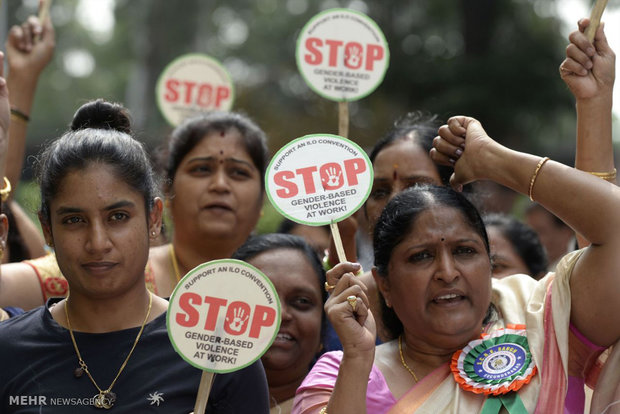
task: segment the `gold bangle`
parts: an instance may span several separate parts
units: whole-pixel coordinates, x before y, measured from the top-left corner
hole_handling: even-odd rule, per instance
[[[319,414],[327,414],[327,406],[324,406],[319,412]]]
[[[29,122],[30,119],[28,115],[16,108],[12,107],[10,110],[12,117],[22,120],[25,123]]]
[[[0,199],[1,199],[3,203],[9,197],[11,190],[12,189],[11,184],[7,177],[4,177],[4,188],[0,189]]]
[[[29,123],[22,118],[12,113],[11,112],[10,118],[12,122],[18,123],[23,125],[27,125]]]
[[[603,179],[604,180],[609,181],[613,181],[615,180],[617,175],[617,171],[614,167],[613,171],[607,172],[587,172],[590,174]]]
[[[534,201],[532,195],[534,185],[540,170],[545,163],[549,160],[549,157],[543,157],[545,158],[541,158],[537,165],[535,170],[531,178],[528,193],[529,197],[531,201]]]

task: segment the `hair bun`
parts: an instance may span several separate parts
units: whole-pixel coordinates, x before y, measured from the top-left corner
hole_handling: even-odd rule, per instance
[[[106,101],[102,99],[98,99],[89,102],[81,106],[76,112],[71,123],[70,129],[74,131],[88,128],[99,129],[115,130],[129,134],[131,134],[131,122],[128,110],[123,106],[119,104]]]

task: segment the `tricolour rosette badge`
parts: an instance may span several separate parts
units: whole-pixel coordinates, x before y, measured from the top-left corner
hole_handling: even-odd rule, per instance
[[[327,134],[315,134],[298,138],[283,146],[274,156],[268,167],[265,179],[268,198],[277,210],[286,217],[296,222],[313,226],[325,225],[342,220],[352,214],[364,203],[370,192],[373,176],[372,166],[366,153],[354,142],[343,137]]]
[[[479,394],[484,394],[489,396],[485,405],[489,410],[483,412],[497,412],[492,407],[497,407],[497,411],[504,405],[511,414],[527,413],[516,392],[533,378],[537,370],[531,354],[527,339],[525,325],[509,325],[504,329],[500,329],[490,334],[486,334],[480,339],[471,341],[465,348],[456,352],[452,358],[451,369],[455,379],[462,389]]]
[[[177,353],[190,364],[205,371],[217,373],[226,373],[241,369],[255,362],[270,347],[278,332],[280,324],[280,305],[277,293],[272,283],[260,270],[245,262],[232,259],[216,260],[197,266],[179,281],[170,298],[167,316],[167,327],[170,340]]]
[[[350,9],[329,9],[314,16],[302,29],[297,41],[296,58],[299,71],[311,89],[324,98],[335,101],[355,101],[367,96],[381,84],[389,64],[389,51],[386,39],[378,25],[365,14]]]

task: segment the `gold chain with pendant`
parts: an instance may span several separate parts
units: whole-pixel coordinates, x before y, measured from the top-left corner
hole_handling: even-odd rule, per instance
[[[99,393],[94,396],[94,405],[96,408],[111,409],[116,399],[116,395],[111,391],[116,382],[126,366],[139,340],[150,315],[152,304],[152,293],[149,292],[149,301],[147,313],[130,351],[120,368],[111,384],[106,390],[102,390],[95,381],[90,372],[87,365],[83,359],[78,348],[72,329],[67,308],[69,297],[66,298],[64,310],[71,339],[75,350],[78,357],[79,367],[75,370],[74,375],[79,378],[85,372],[89,378],[99,392]]]

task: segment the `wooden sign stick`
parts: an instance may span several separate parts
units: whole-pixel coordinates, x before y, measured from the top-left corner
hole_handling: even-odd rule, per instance
[[[332,234],[338,257],[340,263],[347,261],[346,256],[341,238],[338,227],[337,223],[332,220],[330,224],[330,227]]]
[[[349,126],[349,110],[347,101],[341,101],[337,104],[339,104],[339,131],[338,135],[343,137],[348,138]]]
[[[595,36],[596,31],[600,24],[600,20],[603,13],[607,4],[608,0],[597,0],[592,10],[590,18],[590,25],[586,28],[585,33],[588,40],[592,42]]]
[[[343,137],[348,138],[349,121],[349,110],[347,101],[339,101],[339,120],[338,135]],[[347,261],[346,256],[339,231],[337,224],[332,220],[330,224],[332,235],[340,263]]]
[[[40,0],[39,5],[39,11],[38,18],[41,24],[41,25],[45,25],[45,21],[49,16],[49,11],[51,4],[51,0]],[[36,35],[36,41],[40,41],[41,39],[41,34]]]
[[[201,380],[199,385],[198,392],[194,409],[194,414],[204,414],[206,409],[209,395],[213,380],[215,374],[213,372],[203,371],[201,376]]]

